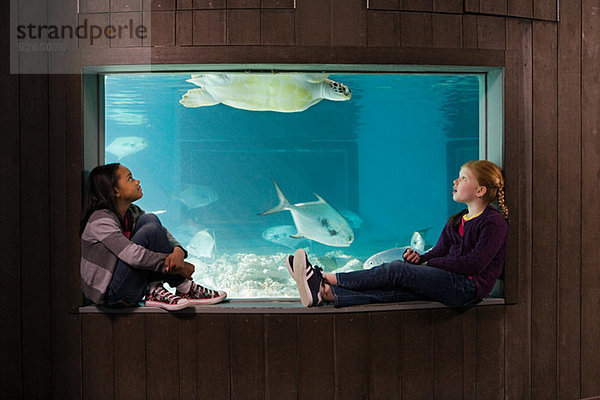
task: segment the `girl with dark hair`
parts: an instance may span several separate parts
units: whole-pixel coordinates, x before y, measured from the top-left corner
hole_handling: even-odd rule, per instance
[[[422,255],[409,248],[403,255],[403,260],[398,260],[365,270],[345,273],[323,273],[321,268],[310,265],[305,250],[301,249],[286,258],[286,266],[296,281],[303,306],[315,306],[324,301],[334,302],[334,306],[343,306],[383,302],[395,302],[417,300],[431,300],[438,301],[450,307],[462,308],[476,304],[490,293],[496,280],[503,270],[508,232],[508,210],[504,201],[504,182],[500,168],[489,161],[479,160],[465,163],[453,183],[453,201],[466,204],[467,208],[449,219],[435,247]],[[497,200],[500,211],[490,205]]]
[[[80,268],[83,294],[96,304],[105,304],[111,307],[122,307],[135,306],[145,298],[145,306],[159,307],[172,311],[198,304],[214,304],[226,299],[226,292],[208,289],[192,281],[194,265],[184,261],[187,253],[154,214],[148,214],[132,203],[144,196],[138,180],[134,179],[129,169],[119,164],[115,163],[96,167],[91,172],[88,178],[88,189],[85,201],[81,226],[81,263]],[[175,295],[163,287],[164,282],[177,289]]]

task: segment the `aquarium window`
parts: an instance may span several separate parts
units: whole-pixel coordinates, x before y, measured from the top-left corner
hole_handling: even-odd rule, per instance
[[[189,253],[189,261],[197,267],[193,278],[206,286],[226,290],[231,298],[298,298],[294,282],[287,270],[283,259],[300,247],[307,249],[310,261],[329,272],[362,270],[381,260],[372,256],[385,250],[410,246],[422,252],[434,245],[448,217],[464,207],[452,201],[452,182],[464,162],[474,159],[488,159],[502,165],[503,146],[502,69],[458,71],[374,71],[338,70],[334,72],[286,70],[275,71],[178,71],[155,73],[104,73],[96,75],[97,97],[89,98],[87,116],[88,126],[97,127],[97,140],[86,140],[87,164],[119,162],[128,167],[143,186],[144,196],[136,203],[147,212],[155,213]]]

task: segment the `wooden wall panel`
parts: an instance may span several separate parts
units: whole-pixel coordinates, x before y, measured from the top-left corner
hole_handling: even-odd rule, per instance
[[[507,9],[508,15],[518,17],[529,18],[533,17],[533,0],[507,0]]]
[[[261,29],[260,10],[227,10],[227,45],[259,45],[261,41],[260,37]]]
[[[434,332],[433,337],[434,341],[433,352],[433,398],[443,400],[460,399],[464,399],[464,388],[462,384],[465,378],[471,380],[473,376],[465,377],[463,370],[464,364],[463,318],[461,314],[453,310],[446,309],[433,311],[433,316]],[[467,346],[473,346],[473,343],[468,343]]]
[[[403,10],[408,11],[433,11],[433,0],[401,0],[401,6]]]
[[[49,146],[48,124],[49,107],[48,103],[49,79],[48,75],[19,75],[20,92],[29,94],[19,96],[20,140],[20,178],[21,210],[26,211],[21,213],[21,237],[26,239],[21,242],[20,247],[22,300],[21,310],[23,382],[36,382],[35,385],[23,384],[23,398],[48,398],[51,394],[51,377],[47,372],[51,370],[51,361],[52,341],[51,334],[52,310],[50,300],[52,296],[50,262],[49,187],[48,182]],[[45,64],[39,65],[43,70]]]
[[[152,340],[156,340],[153,336],[154,328],[150,326],[146,330],[145,315],[122,315],[115,317],[113,323],[114,343],[114,398],[125,400],[146,397],[158,396],[161,392],[146,392],[147,378],[161,381],[161,368],[156,368],[157,364],[150,364],[148,360],[157,361],[157,355],[147,353],[146,338],[146,331]],[[147,365],[153,370],[147,375]],[[154,382],[148,382],[151,387]]]
[[[369,354],[373,355],[370,359],[370,399],[376,400],[401,399],[401,382],[402,378],[401,369],[401,338],[400,313],[389,313],[376,313],[370,314],[369,326],[370,330],[370,345],[368,349]],[[384,357],[373,356],[378,354],[385,354]]]
[[[504,334],[505,318],[505,311],[504,307],[482,307],[477,309],[477,331],[476,348],[477,354],[476,358],[477,362],[476,381],[476,398],[492,400],[495,399],[504,399],[505,393],[504,382],[505,370],[504,354],[505,338]]]
[[[232,347],[230,341],[230,334],[229,317],[226,315],[196,315],[196,334],[193,340],[196,342],[197,349],[196,360],[197,375],[196,384],[196,398],[202,395],[206,395],[211,398],[226,400],[232,397],[230,383],[232,379],[231,372]]]
[[[479,0],[479,11],[484,14],[505,15],[507,14],[507,0]]]
[[[3,245],[4,264],[2,268],[3,278],[0,282],[0,292],[4,294],[0,299],[0,329],[3,338],[0,342],[0,354],[4,362],[0,363],[0,387],[9,400],[22,397],[22,349],[21,306],[18,301],[22,298],[21,281],[21,226],[20,222],[21,209],[20,205],[21,195],[18,189],[21,184],[20,172],[17,167],[20,163],[19,138],[19,75],[10,75],[11,59],[5,56],[0,62],[1,86],[5,95],[0,98],[0,123],[3,128],[2,141],[4,150],[0,159],[0,190],[3,194],[0,198],[0,209],[4,210],[2,227],[0,231],[0,241]],[[10,54],[10,23],[4,23],[1,28],[0,47],[1,54]],[[1,2],[0,13],[4,22],[9,20],[11,2]]]
[[[166,317],[157,313],[156,315],[145,315],[145,348],[146,360],[145,365],[146,390],[149,396],[157,398],[164,398],[179,399],[179,383],[180,379],[179,358],[179,336],[178,338],[179,329],[176,318]],[[135,349],[135,357],[142,357],[138,353]],[[142,393],[137,393],[138,396]]]
[[[334,319],[335,324],[334,333],[335,340],[334,344],[335,350],[335,398],[346,399],[364,399],[369,397],[369,387],[370,353],[366,350],[370,347],[369,330],[369,315],[365,313],[345,315],[336,315]]]
[[[143,39],[144,45],[161,46],[175,46],[176,26],[175,24],[176,20],[174,11],[160,11],[162,12],[143,13],[143,19],[145,26],[149,26],[148,39]]]
[[[95,315],[87,315],[82,318],[82,381],[82,398],[85,400],[102,400],[109,399],[114,397],[114,376],[113,372],[114,364],[114,345],[113,322],[110,316],[101,314]]]
[[[404,47],[432,47],[432,13],[402,12],[400,25],[401,29],[401,45]]]
[[[463,43],[462,36],[462,18],[460,15],[448,14],[432,14],[432,47],[449,48],[461,48]]]
[[[505,18],[501,17],[487,16],[478,16],[478,48],[487,49],[505,49],[506,44],[505,41]]]
[[[400,4],[400,0],[370,0],[368,6],[369,10],[399,10],[401,9]]]
[[[433,5],[433,11],[436,12],[455,13],[462,14],[464,6],[463,5],[463,0],[434,0]]]
[[[265,387],[265,372],[264,365],[265,361],[264,348],[264,317],[261,315],[250,315],[244,316],[230,316],[230,337],[231,389],[231,397],[237,399],[256,399],[264,395]]]
[[[298,353],[299,357],[298,374],[304,380],[301,382],[310,382],[310,384],[299,383],[298,396],[299,400],[320,398],[333,400],[335,391],[335,367],[334,356],[335,352],[334,335],[334,318],[330,315],[300,315],[298,330]],[[320,366],[315,369],[315,365]]]
[[[581,178],[581,89],[580,85],[581,73],[581,5],[577,2],[563,2],[561,9],[565,23],[558,25],[558,150],[558,255],[557,259],[558,269],[558,346],[557,350],[558,376],[558,399],[580,398],[580,338],[581,328],[580,307],[581,293],[580,289],[581,261]]]
[[[531,385],[530,358],[522,356],[531,353],[531,289],[531,212],[532,170],[531,159],[528,155],[532,154],[532,22],[512,19],[507,22],[507,50],[505,86],[505,132],[512,134],[519,139],[505,142],[505,156],[506,162],[505,177],[510,229],[509,242],[510,250],[506,265],[506,288],[512,287],[516,293],[512,295],[512,301],[518,303],[506,308],[506,354],[505,365],[507,398],[529,398]]]
[[[192,36],[194,45],[224,45],[227,39],[226,20],[226,11],[222,10],[201,10],[197,11],[193,11],[193,31]]]
[[[207,330],[206,327],[201,327],[205,329],[199,329],[195,315],[188,315],[179,317],[178,324],[178,340],[180,381],[179,382],[179,396],[180,400],[194,400],[201,396],[196,393],[197,385],[197,373],[199,362],[202,369],[207,369],[201,363],[207,359],[204,357],[198,357],[198,337],[204,341],[210,340],[209,336],[205,334]],[[207,397],[214,398],[220,397],[209,395],[207,393]],[[197,332],[201,332],[200,336]]]
[[[302,0],[297,3],[297,7],[295,13],[296,41],[296,46],[327,46],[331,45],[332,33],[331,28],[332,22],[331,9],[332,7],[331,0]]]
[[[261,10],[261,45],[294,45],[295,39],[294,16],[294,12],[287,10]]]
[[[188,46],[193,44],[193,11],[176,11],[176,46]]]
[[[597,203],[600,196],[600,114],[596,111],[600,109],[600,93],[598,86],[600,75],[598,68],[600,64],[600,27],[598,23],[600,12],[597,1],[586,0],[582,2],[581,80],[582,84],[581,88],[582,172],[582,216],[581,236],[582,243],[581,286],[581,397],[597,396],[600,392],[600,347],[597,342],[600,335],[600,263],[600,248],[599,244],[600,209]]]
[[[424,310],[420,311],[402,313],[401,318],[401,343],[402,365],[401,369],[402,385],[402,398],[415,399],[433,399],[433,311]]]
[[[534,0],[534,9],[533,7],[534,14],[534,18],[544,20],[549,20],[553,21],[557,20],[557,8],[558,0]]]
[[[400,22],[399,13],[395,12],[377,11],[370,11],[367,15],[367,45],[371,47],[394,47],[399,45],[400,29]]]
[[[471,15],[463,14],[462,17],[463,35],[462,33],[463,41],[462,47],[466,48],[478,48],[478,17],[475,15]]]
[[[298,372],[298,317],[294,315],[266,315],[265,320],[265,387],[264,398],[276,400],[294,399],[298,399],[298,383],[305,384],[304,380],[299,379]]]
[[[331,0],[331,15],[336,16],[331,20],[332,30],[332,34],[331,38],[333,46],[366,46],[367,42],[366,27],[366,15],[365,2],[362,0]]]
[[[556,397],[557,367],[556,342],[557,312],[557,228],[557,191],[547,189],[557,187],[557,128],[556,124],[557,90],[557,68],[556,25],[552,23],[533,22],[533,172],[533,194],[532,205],[534,226],[532,246],[533,250],[532,279],[532,303],[531,307],[532,319],[532,393],[534,399],[547,399]]]

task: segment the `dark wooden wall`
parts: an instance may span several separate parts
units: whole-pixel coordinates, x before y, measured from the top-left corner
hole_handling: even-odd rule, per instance
[[[80,209],[82,160],[82,106],[80,75],[9,75],[9,1],[0,5],[3,24],[0,111],[3,131],[0,161],[3,259],[0,289],[0,393],[7,398],[196,398],[207,395],[217,398],[529,399],[574,399],[600,395],[600,236],[600,185],[600,2],[596,0],[561,1],[542,0],[370,0],[368,10],[366,0],[296,0],[261,0],[80,0],[80,12],[101,22],[118,21],[133,12],[137,21],[152,21],[151,41],[105,43],[105,50],[83,48],[81,65],[134,63],[149,53],[153,63],[358,63],[490,65],[505,66],[505,117],[507,194],[511,215],[511,236],[506,285],[515,304],[472,309],[463,314],[442,310],[326,315],[195,315],[182,318],[170,315],[79,315],[71,311],[80,303],[78,271],[78,222]],[[73,11],[73,2],[41,0],[33,4],[20,0],[22,19],[29,13],[50,16]],[[23,54],[19,61],[24,69],[30,60]]]

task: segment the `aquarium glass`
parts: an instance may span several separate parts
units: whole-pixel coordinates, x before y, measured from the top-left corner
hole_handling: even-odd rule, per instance
[[[128,167],[140,182],[145,196],[136,203],[146,211],[156,213],[167,228],[189,253],[189,261],[196,266],[195,280],[210,287],[226,290],[231,298],[299,297],[295,285],[285,266],[284,257],[299,248],[307,249],[310,261],[329,271],[351,271],[370,267],[364,262],[380,251],[412,245],[422,251],[434,245],[448,217],[465,207],[452,201],[452,181],[465,161],[486,157],[480,152],[482,99],[484,74],[364,73],[332,73],[327,79],[344,84],[352,91],[350,100],[319,99],[334,89],[322,75],[305,73],[268,74],[236,73],[204,73],[190,82],[193,73],[104,74],[104,162],[119,162]],[[296,223],[289,208],[259,216],[282,202],[276,191],[274,181],[299,217]],[[187,106],[179,101],[191,90]],[[271,107],[274,111],[259,111],[260,107]]]

